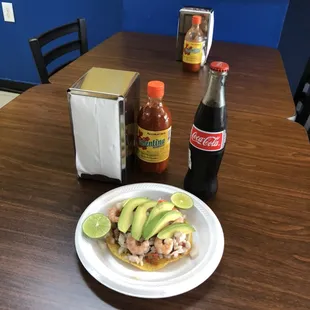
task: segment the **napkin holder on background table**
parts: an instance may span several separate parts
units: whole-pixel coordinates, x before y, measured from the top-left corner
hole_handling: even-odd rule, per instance
[[[177,52],[176,58],[179,62],[182,60],[184,41],[187,31],[191,28],[192,24],[192,15],[200,15],[202,18],[202,22],[200,26],[201,30],[204,32],[205,40],[203,58],[201,62],[201,66],[204,66],[208,57],[212,44],[213,39],[214,23],[214,10],[209,8],[185,7],[179,11],[179,15],[176,44],[176,54]]]
[[[93,179],[109,182],[122,184],[126,183],[127,177],[134,163],[135,138],[137,117],[139,109],[140,77],[137,72],[132,72],[119,70],[115,70],[93,67],[68,89],[68,97],[75,153],[75,161],[77,173],[80,178]]]

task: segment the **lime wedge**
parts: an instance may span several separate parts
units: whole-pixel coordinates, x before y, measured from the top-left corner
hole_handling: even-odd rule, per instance
[[[103,237],[110,231],[111,227],[111,223],[109,219],[104,214],[100,213],[94,213],[96,214],[92,214],[85,219],[82,225],[82,229],[85,235],[89,237],[90,238],[97,239]]]
[[[181,192],[175,192],[171,197],[171,202],[177,207],[181,209],[187,209],[192,208],[194,204],[192,198],[186,194]]]

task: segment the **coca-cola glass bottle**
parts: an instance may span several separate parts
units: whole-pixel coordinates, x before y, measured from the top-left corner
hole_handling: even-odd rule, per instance
[[[216,194],[218,186],[217,176],[224,153],[226,141],[226,115],[225,92],[225,82],[229,69],[229,65],[223,62],[215,61],[210,64],[207,90],[202,100],[199,105],[195,115],[194,122],[190,134],[188,161],[188,170],[184,180],[184,189],[192,193],[203,200],[207,200],[211,198]]]

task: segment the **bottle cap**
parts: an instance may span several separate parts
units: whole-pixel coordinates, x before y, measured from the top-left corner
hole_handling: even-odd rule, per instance
[[[194,15],[192,18],[192,24],[198,25],[201,24],[201,20],[202,20],[201,16],[197,15]]]
[[[148,81],[147,92],[149,97],[156,98],[160,98],[164,96],[164,88],[165,86],[163,82],[159,81],[150,81],[149,83]]]
[[[227,63],[219,61],[215,61],[210,64],[210,69],[214,71],[221,72],[228,72],[229,70],[229,65]]]

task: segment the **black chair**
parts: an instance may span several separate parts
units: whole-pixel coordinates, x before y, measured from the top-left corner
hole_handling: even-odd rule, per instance
[[[37,68],[42,83],[45,84],[49,83],[49,77],[70,63],[75,59],[69,61],[59,66],[51,72],[48,72],[47,67],[51,62],[67,53],[77,50],[80,50],[81,55],[88,51],[88,46],[86,28],[86,24],[85,19],[77,19],[77,21],[72,23],[67,24],[56,28],[40,35],[39,37],[30,39],[29,42],[30,46]],[[74,32],[78,32],[78,40],[71,41],[58,47],[51,50],[43,55],[42,48],[45,45],[58,38],[63,36]]]

